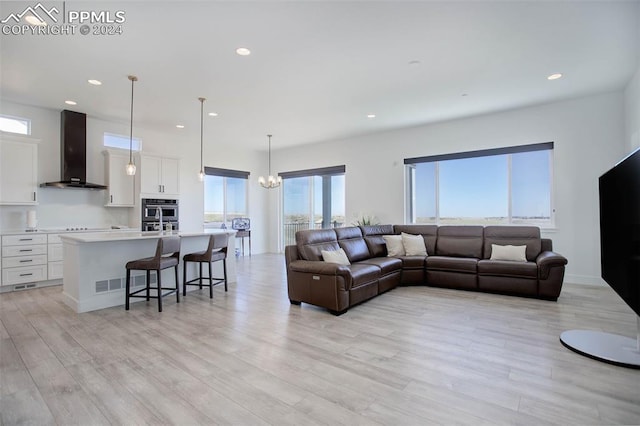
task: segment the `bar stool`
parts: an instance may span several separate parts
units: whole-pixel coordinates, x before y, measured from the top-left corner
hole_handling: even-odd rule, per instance
[[[206,251],[187,254],[183,256],[183,296],[186,296],[187,285],[197,285],[201,290],[203,286],[209,287],[210,298],[213,298],[213,286],[224,282],[226,293],[227,289],[227,271],[226,264],[228,241],[228,233],[214,234],[210,235],[208,246]],[[199,262],[199,277],[187,281],[187,262]],[[223,266],[224,278],[219,278],[213,277],[212,270],[212,262],[223,261]],[[208,263],[208,277],[203,277],[203,263]],[[204,278],[208,278],[209,284],[203,284]]]
[[[176,236],[159,238],[157,245],[155,256],[131,261],[126,264],[126,300],[125,309],[129,311],[130,301],[130,297],[144,298],[148,301],[152,298],[158,298],[158,311],[162,313],[162,297],[169,295],[175,292],[177,301],[179,304],[179,292],[178,265],[180,257],[180,237]],[[130,278],[131,270],[146,270],[146,288],[141,289],[133,292],[130,291]],[[162,287],[161,280],[161,271],[171,267],[175,267],[175,288]],[[156,271],[157,283],[157,287],[150,287],[150,279],[152,270]],[[157,296],[150,296],[150,289],[157,290]],[[147,293],[144,295],[137,295],[143,291]],[[161,290],[171,290],[163,294]]]

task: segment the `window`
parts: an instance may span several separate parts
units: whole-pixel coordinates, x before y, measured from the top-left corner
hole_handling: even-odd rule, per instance
[[[20,134],[25,135],[31,135],[31,120],[22,118],[0,115],[0,131]]]
[[[249,176],[248,172],[224,169],[205,167],[204,194],[204,222],[207,227],[221,228],[224,223],[225,227],[230,228],[232,219],[243,217],[248,217],[248,188],[247,181]]]
[[[104,135],[104,146],[107,147],[123,149],[129,150],[130,146],[130,140],[129,136],[113,134],[105,132]],[[141,151],[141,144],[142,142],[140,138],[133,137],[131,144],[133,151]]]
[[[282,241],[285,246],[295,244],[295,234],[298,230],[340,227],[345,226],[345,166],[337,166],[324,168],[282,173],[279,174],[283,179],[283,194]]]
[[[405,159],[407,182],[407,222],[413,223],[466,224],[533,224],[547,226],[553,225],[552,204],[552,162],[553,142],[530,145],[436,156]]]

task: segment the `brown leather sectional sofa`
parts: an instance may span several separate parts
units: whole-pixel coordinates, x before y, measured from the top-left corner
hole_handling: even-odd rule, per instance
[[[292,304],[307,303],[327,308],[336,316],[346,312],[348,308],[400,285],[423,285],[480,291],[556,300],[560,294],[567,259],[552,251],[552,240],[540,237],[540,228],[528,226],[486,226],[388,225],[368,226],[299,231],[296,235],[297,244],[285,247],[289,299]],[[388,257],[384,236],[403,233],[423,236],[428,256]],[[526,246],[526,261],[519,262],[491,259],[492,244]],[[337,250],[344,249],[351,265],[323,262],[321,250]]]

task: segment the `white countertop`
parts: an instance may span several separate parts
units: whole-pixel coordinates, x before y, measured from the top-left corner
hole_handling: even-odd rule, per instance
[[[0,231],[0,235],[27,235],[67,233],[86,233],[109,232],[133,232],[138,231],[138,229],[130,228],[125,228],[115,229],[108,227],[103,228],[72,229],[66,228],[44,228],[38,229],[34,231],[28,231],[24,229],[7,229]]]
[[[206,229],[202,231],[183,232],[181,231],[164,231],[160,233],[157,231],[146,231],[144,232],[138,231],[116,230],[108,232],[92,232],[72,233],[60,235],[60,239],[64,242],[77,242],[86,243],[99,242],[122,241],[154,239],[167,236],[194,237],[223,233],[236,234],[236,230],[224,229]]]

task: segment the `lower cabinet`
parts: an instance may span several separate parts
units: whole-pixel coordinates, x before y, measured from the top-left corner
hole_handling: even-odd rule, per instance
[[[63,278],[63,246],[58,234],[48,234],[47,254],[48,260],[48,279],[50,280]]]
[[[2,284],[3,286],[47,280],[47,235],[37,234],[39,235],[10,235],[2,237]]]

